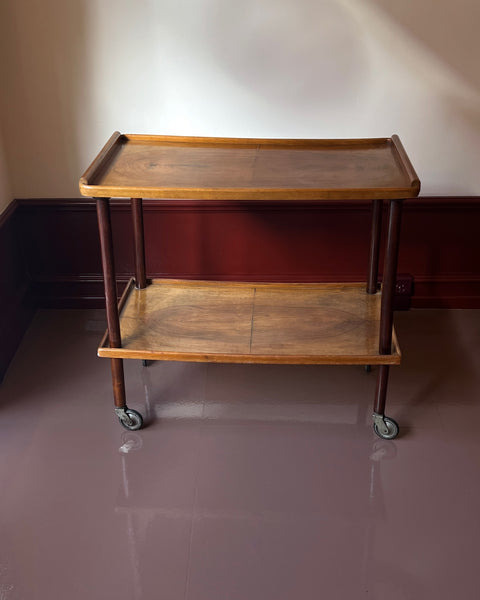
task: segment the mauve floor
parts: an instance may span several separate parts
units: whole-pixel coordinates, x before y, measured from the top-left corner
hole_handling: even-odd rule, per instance
[[[130,406],[150,415],[150,425],[139,433],[122,430],[113,414],[108,360],[96,358],[95,351],[104,325],[101,311],[42,311],[37,314],[0,389],[0,600],[113,599],[199,600],[446,599],[480,599],[480,311],[414,311],[396,314],[397,330],[404,357],[402,366],[392,368],[387,413],[400,422],[401,437],[388,442],[375,437],[370,424],[376,372],[367,375],[361,367],[301,367],[158,363],[144,369],[139,361],[126,361],[126,379]]]

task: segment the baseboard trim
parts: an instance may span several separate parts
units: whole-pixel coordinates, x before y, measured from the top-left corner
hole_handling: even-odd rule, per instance
[[[430,277],[418,277],[415,281],[415,295],[411,305],[415,308],[433,308],[456,309],[476,309],[480,308],[480,275],[472,274],[467,274],[463,276],[458,275]]]
[[[468,277],[451,277],[436,281],[432,279],[420,278],[414,280],[415,296],[406,298],[399,293],[396,299],[396,310],[404,310],[410,308],[438,308],[465,309],[480,308],[480,278]],[[75,309],[80,308],[104,308],[105,302],[104,297],[103,280],[101,276],[79,276],[75,277],[45,279],[34,283],[29,293],[33,305],[39,308]],[[253,278],[245,274],[239,277],[224,273],[220,273],[207,277],[199,273],[177,273],[176,278],[191,280],[236,281],[274,283],[278,282],[291,283],[301,283],[336,282],[334,278],[320,275],[305,277],[300,277],[290,274],[280,277],[276,274],[266,273]],[[129,279],[128,275],[117,278],[119,297]],[[151,278],[168,278],[173,276],[167,273],[149,273]],[[359,277],[341,277],[344,283],[359,281]]]

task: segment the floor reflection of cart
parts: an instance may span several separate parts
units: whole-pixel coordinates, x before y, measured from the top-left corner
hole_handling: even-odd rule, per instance
[[[142,582],[156,580],[160,597],[224,599],[259,598],[270,600],[319,598],[328,589],[328,598],[367,597],[382,599],[374,591],[382,576],[376,569],[374,552],[376,523],[385,517],[381,480],[381,464],[396,454],[395,442],[374,439],[367,440],[360,434],[354,443],[344,441],[353,425],[307,422],[289,423],[227,419],[223,421],[175,419],[162,424],[162,435],[145,439],[142,434],[124,432],[120,449],[122,477],[116,512],[125,523],[131,555],[136,598],[142,598]],[[357,565],[355,569],[344,572],[344,563]],[[357,426],[364,431],[363,421]],[[356,419],[354,407],[351,418]]]

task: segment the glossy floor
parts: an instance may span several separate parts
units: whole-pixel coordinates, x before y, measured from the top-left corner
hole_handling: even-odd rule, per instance
[[[144,369],[139,361],[126,361],[126,379],[130,405],[148,415],[149,427],[139,432],[123,431],[113,415],[108,359],[96,359],[95,352],[104,325],[100,311],[46,311],[38,313],[0,389],[0,599],[5,600],[101,599],[220,600],[449,599],[478,600],[480,541],[480,311],[413,311],[396,315],[398,335],[404,355],[403,365],[392,369],[387,413],[399,421],[402,435],[394,441],[382,441],[374,435],[369,423],[376,378],[359,367],[303,367],[157,363]]]

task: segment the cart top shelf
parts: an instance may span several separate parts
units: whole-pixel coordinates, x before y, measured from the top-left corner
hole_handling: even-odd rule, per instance
[[[408,198],[418,196],[420,182],[398,137],[348,140],[296,140],[186,137],[142,135],[128,135],[115,132],[79,181],[82,195],[94,197],[125,197],[221,200],[348,200]]]

